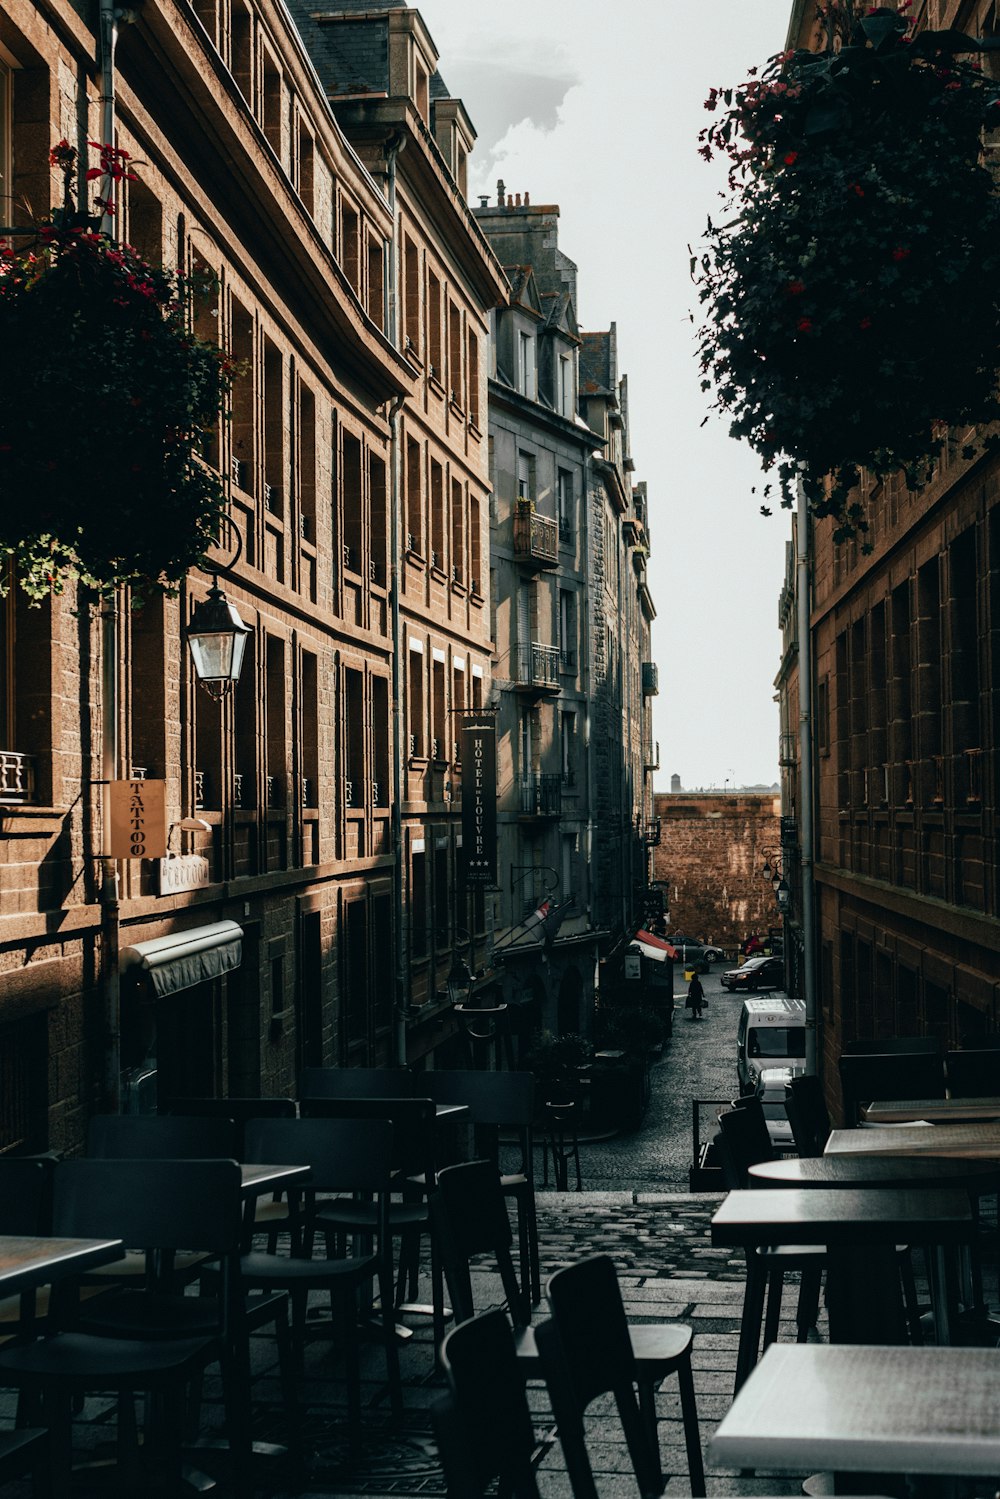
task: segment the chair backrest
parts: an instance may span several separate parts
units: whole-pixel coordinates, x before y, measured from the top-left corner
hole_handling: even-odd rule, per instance
[[[415,1076],[408,1068],[306,1067],[301,1072],[299,1082],[299,1096],[300,1100],[324,1098],[344,1098],[413,1097]]]
[[[831,1127],[831,1123],[820,1079],[815,1074],[792,1077],[785,1085],[785,1106],[797,1152],[800,1157],[817,1157],[822,1155]]]
[[[391,1182],[393,1128],[389,1119],[369,1118],[265,1118],[249,1120],[246,1125],[246,1142],[253,1161],[263,1164],[307,1165],[312,1169],[307,1188],[312,1192],[374,1193],[387,1190]]]
[[[301,1118],[350,1119],[362,1120],[389,1119],[393,1127],[393,1168],[406,1176],[424,1175],[430,1184],[435,1175],[435,1105],[431,1099],[402,1097],[366,1098],[349,1097],[345,1098],[303,1098],[300,1103]]]
[[[530,1321],[530,1308],[519,1287],[511,1256],[512,1234],[505,1200],[495,1165],[490,1161],[474,1161],[444,1168],[437,1176],[437,1189],[431,1199],[432,1220],[457,1321],[466,1320],[475,1314],[470,1261],[474,1255],[490,1254],[497,1265],[513,1322],[516,1327],[527,1326]]]
[[[880,1055],[921,1053],[943,1055],[944,1045],[940,1037],[920,1036],[877,1038],[860,1039],[845,1043],[843,1049],[845,1055]]]
[[[775,1155],[760,1102],[753,1099],[740,1108],[723,1111],[719,1116],[721,1142],[720,1157],[725,1185],[731,1190],[744,1188],[748,1185],[750,1165],[774,1159]]]
[[[438,1103],[467,1104],[474,1124],[505,1126],[529,1125],[535,1116],[535,1079],[533,1073],[461,1069],[424,1072],[419,1079],[420,1088]]]
[[[613,1393],[641,1493],[657,1494],[656,1459],[651,1450],[633,1386],[635,1367],[629,1328],[614,1263],[607,1255],[593,1255],[554,1273],[545,1287],[552,1320],[536,1327],[536,1341],[550,1395],[556,1423],[575,1496],[589,1495],[588,1481],[593,1483],[585,1442],[584,1411],[597,1396]]]
[[[58,1235],[87,1238],[120,1237],[127,1247],[149,1250],[206,1250],[225,1255],[239,1250],[241,1221],[241,1172],[235,1161],[222,1159],[159,1159],[146,1157],[129,1159],[91,1159],[62,1161],[56,1166],[54,1176],[53,1232]]]
[[[171,1099],[160,1111],[162,1115],[229,1119],[235,1123],[237,1131],[237,1159],[246,1161],[251,1158],[244,1153],[243,1140],[246,1121],[255,1118],[295,1118],[297,1113],[297,1106],[293,1098],[274,1096],[263,1098],[242,1097],[225,1099],[199,1097]]]
[[[88,1124],[86,1144],[87,1156],[92,1159],[237,1159],[238,1141],[237,1127],[229,1116],[222,1118],[169,1116],[100,1115],[92,1117]]]
[[[955,1098],[990,1097],[1000,1095],[1000,1050],[994,1049],[950,1051],[946,1053],[947,1084],[950,1095]]]
[[[448,1489],[455,1499],[465,1499],[468,1494],[481,1495],[494,1479],[500,1479],[500,1492],[510,1492],[522,1499],[537,1499],[538,1491],[532,1461],[535,1446],[534,1427],[511,1329],[504,1312],[496,1309],[454,1327],[442,1341],[441,1359],[454,1405],[454,1421],[448,1422],[442,1457],[452,1457],[452,1468],[464,1480],[462,1488]],[[454,1462],[455,1443],[461,1443],[461,1467]]]
[[[920,1052],[843,1055],[838,1059],[844,1104],[845,1124],[852,1128],[859,1122],[861,1107],[874,1100],[936,1099],[945,1097],[944,1057],[939,1053]]]
[[[6,1157],[0,1157],[0,1234],[16,1236],[45,1236],[51,1233],[53,1175],[56,1163],[54,1159]]]

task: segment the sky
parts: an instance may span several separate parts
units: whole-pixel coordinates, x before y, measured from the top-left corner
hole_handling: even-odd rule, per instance
[[[702,106],[710,87],[736,84],[783,47],[792,0],[617,0],[441,0],[410,0],[418,5],[440,54],[440,71],[452,95],[462,98],[479,135],[470,164],[469,199],[485,193],[495,202],[498,177],[509,191],[560,206],[559,246],[578,266],[578,318],[583,328],[597,331],[617,322],[620,371],[628,375],[633,479],[648,482],[651,538],[649,580],[657,612],[652,635],[661,693],[654,701],[654,736],[661,748],[655,790],[668,790],[674,772],[685,789],[774,783],[778,777],[778,719],[773,686],[781,655],[777,611],[790,529],[788,512],[759,516],[760,465],[749,449],[733,441],[700,387],[691,314],[699,318],[696,290],[689,279],[689,246],[697,248],[709,214],[717,213],[724,172],[697,156],[697,133],[711,119]]]

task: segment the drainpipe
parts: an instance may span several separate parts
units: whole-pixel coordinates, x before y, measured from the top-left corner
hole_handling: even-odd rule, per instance
[[[106,1034],[105,1071],[105,1110],[118,1113],[121,1105],[119,937],[120,921],[118,863],[108,852],[110,833],[110,782],[117,778],[119,757],[118,734],[118,631],[119,611],[117,594],[106,597],[101,611],[102,633],[102,707],[101,718],[102,746],[101,766],[102,796],[101,917],[101,955]],[[117,38],[116,0],[101,0],[99,18],[101,77],[101,143],[113,145],[115,136],[115,49]],[[101,193],[105,200],[115,198],[115,182],[107,174],[101,181]],[[105,213],[101,225],[102,232],[114,238],[115,222],[113,214]]]
[[[796,588],[798,651],[798,673],[801,831],[800,842],[804,986],[805,1008],[806,1071],[810,1076],[818,1074],[818,1011],[816,981],[815,894],[814,885],[814,815],[815,797],[813,767],[812,678],[812,644],[810,630],[811,576],[809,548],[811,529],[810,518],[801,477],[797,484],[796,536],[797,559]]]
[[[394,986],[395,1048],[397,1066],[407,1065],[406,1013],[409,1009],[408,948],[406,937],[404,892],[404,856],[402,806],[404,783],[403,728],[401,689],[401,669],[403,646],[400,607],[401,564],[401,450],[399,417],[405,398],[401,395],[394,398],[389,408],[390,446],[389,504],[390,512],[390,613],[392,648],[391,669],[391,701],[393,773],[392,828],[393,862],[393,908],[396,937]],[[398,238],[396,208],[396,163],[399,152],[405,147],[405,136],[397,133],[386,145],[387,197],[393,226],[389,243],[386,310],[386,335],[394,347],[399,348],[398,307]]]

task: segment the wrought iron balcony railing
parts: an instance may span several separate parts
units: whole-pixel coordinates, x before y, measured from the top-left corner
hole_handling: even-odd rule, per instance
[[[562,778],[560,774],[540,773],[532,773],[521,777],[520,784],[521,815],[533,817],[557,817],[561,814],[562,794]]]
[[[559,691],[559,648],[536,642],[528,642],[517,647],[514,663],[516,669],[515,682],[518,687],[524,688]]]
[[[518,560],[543,568],[558,566],[558,529],[556,521],[541,515],[535,510],[532,501],[519,499],[516,504],[514,519],[514,552]]]

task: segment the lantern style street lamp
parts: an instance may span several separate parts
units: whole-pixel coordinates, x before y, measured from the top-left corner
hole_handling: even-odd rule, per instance
[[[218,700],[224,697],[239,680],[243,662],[247,636],[253,632],[242,620],[235,606],[228,601],[220,587],[217,575],[206,599],[196,604],[184,632],[198,681],[212,697]]]

